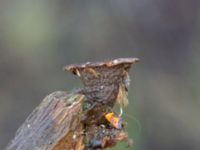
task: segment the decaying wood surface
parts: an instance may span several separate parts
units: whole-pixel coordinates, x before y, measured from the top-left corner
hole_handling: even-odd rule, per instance
[[[70,150],[73,146],[74,149],[81,150],[82,144],[81,142],[83,137],[80,133],[82,132],[82,125],[80,122],[80,113],[82,112],[82,108],[81,104],[84,96],[77,94],[73,95],[63,91],[59,91],[51,94],[46,97],[41,103],[30,115],[23,124],[18,130],[15,137],[8,146],[5,150],[63,150],[62,145],[66,150]],[[69,101],[73,99],[73,102]],[[78,101],[74,101],[75,98]]]
[[[89,62],[77,65],[73,64],[65,67],[65,70],[71,72],[81,78],[84,86],[83,88],[73,92],[68,93],[63,91],[57,91],[47,96],[41,103],[29,116],[16,133],[14,138],[7,147],[6,150],[102,150],[106,148],[115,146],[118,142],[123,141],[129,142],[128,134],[124,130],[121,114],[117,115],[113,110],[113,106],[117,103],[121,109],[129,103],[127,97],[129,82],[130,82],[128,73],[133,63],[137,62],[138,58],[121,58],[102,62],[92,63]]]

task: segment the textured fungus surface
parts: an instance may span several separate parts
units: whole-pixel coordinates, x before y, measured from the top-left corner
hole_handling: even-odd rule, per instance
[[[69,65],[64,68],[67,71],[69,71],[76,75],[80,77],[84,85],[82,92],[86,97],[90,103],[95,104],[99,103],[105,105],[107,105],[111,107],[115,104],[117,96],[118,96],[119,89],[124,91],[128,89],[129,81],[129,77],[128,73],[133,63],[139,62],[139,58],[118,58],[120,59],[115,59],[107,61],[93,63],[89,62],[81,64],[75,64]]]

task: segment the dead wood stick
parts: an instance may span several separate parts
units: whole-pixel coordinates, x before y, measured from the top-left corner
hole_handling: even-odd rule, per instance
[[[18,130],[16,133],[15,137],[8,146],[5,150],[65,150],[61,147],[65,147],[66,150],[76,149],[81,150],[83,145],[81,145],[82,139],[83,138],[81,134],[82,130],[82,125],[80,122],[80,113],[82,112],[82,108],[81,103],[83,99],[83,95],[76,94],[71,97],[72,95],[65,92],[59,91],[51,94],[46,97],[41,103],[30,115]],[[74,102],[69,101],[73,100]]]
[[[139,59],[135,58],[121,58],[113,60],[95,63],[86,63],[78,65],[73,64],[65,67],[66,70],[80,77],[85,87],[79,91],[68,93],[60,91],[52,93],[44,99],[41,103],[30,115],[18,130],[15,136],[6,149],[7,150],[97,150],[101,150],[106,148],[115,146],[120,141],[128,140],[128,136],[124,129],[123,124],[121,120],[121,116],[113,112],[113,107],[115,103],[119,104],[121,109],[128,104],[127,94],[129,83],[129,77],[128,73],[133,63],[137,63]]]

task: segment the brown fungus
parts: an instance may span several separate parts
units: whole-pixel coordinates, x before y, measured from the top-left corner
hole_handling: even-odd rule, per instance
[[[128,86],[130,81],[128,73],[132,65],[140,60],[137,58],[118,58],[120,59],[115,59],[107,61],[93,63],[89,62],[81,64],[74,64],[66,66],[64,70],[68,71],[79,77],[82,81],[84,86],[79,92],[85,96],[85,99],[83,103],[83,108],[86,104],[86,107],[82,109],[85,111],[82,115],[82,122],[84,126],[84,134],[85,136],[84,141],[86,141],[85,146],[85,150],[90,150],[103,149],[108,147],[112,147],[120,141],[125,141],[129,142],[128,136],[126,132],[124,132],[123,128],[117,128],[110,123],[113,121],[106,120],[106,114],[113,111],[113,107],[116,102],[120,105],[120,109],[128,104],[127,94],[128,90]]]
[[[81,64],[74,64],[64,67],[64,70],[71,72],[76,75],[80,77],[84,85],[84,88],[82,89],[82,93],[86,96],[87,100],[94,104],[98,103],[112,107],[115,103],[117,101],[121,105],[127,105],[127,99],[122,97],[123,96],[128,88],[129,82],[129,78],[128,73],[132,65],[133,64],[139,61],[139,59],[137,58],[117,58],[119,59],[115,59],[107,61],[93,63],[89,62]]]

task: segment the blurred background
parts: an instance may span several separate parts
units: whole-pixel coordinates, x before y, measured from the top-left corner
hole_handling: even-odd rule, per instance
[[[199,150],[200,144],[200,66],[200,27],[200,0],[100,0],[77,1],[63,0],[16,0],[1,0],[0,3],[0,149],[3,149],[14,136],[15,132],[18,128],[32,111],[41,101],[44,97],[54,91],[61,90],[65,90],[69,91],[81,85],[80,80],[71,74],[62,71],[62,67],[67,64],[89,61],[99,61],[111,58],[126,57],[137,57],[141,59],[141,62],[135,65],[131,71],[131,86],[129,90],[129,99],[130,103],[124,116],[124,120],[128,122],[128,129],[130,137],[134,139],[134,146],[129,149],[138,150]],[[119,144],[115,150],[126,149],[124,144]]]

